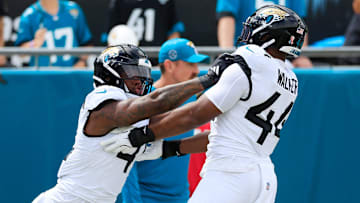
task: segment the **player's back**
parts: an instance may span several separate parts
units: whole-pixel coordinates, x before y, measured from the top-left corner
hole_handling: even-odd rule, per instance
[[[296,98],[298,85],[296,76],[291,69],[287,67],[283,61],[273,58],[263,49],[256,45],[246,45],[237,49],[234,53],[243,57],[246,63],[243,63],[242,68],[237,64],[229,68],[237,68],[236,71],[242,71],[247,72],[248,86],[247,90],[240,98],[236,98],[235,104],[216,118],[212,123],[207,155],[208,160],[222,160],[224,164],[218,163],[215,165],[231,165],[226,170],[245,170],[244,167],[250,164],[255,160],[260,159],[267,159],[273,151],[279,140],[279,132],[288,116]],[[236,87],[232,90],[228,90],[222,89],[222,91],[236,91]],[[232,163],[241,162],[241,165],[232,165]],[[223,99],[235,99],[231,96]],[[226,72],[222,75],[226,77]]]

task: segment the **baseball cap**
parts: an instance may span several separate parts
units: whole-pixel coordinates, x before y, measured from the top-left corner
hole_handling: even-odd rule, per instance
[[[163,63],[166,59],[168,59],[172,61],[176,61],[180,60],[192,63],[209,62],[210,59],[209,56],[201,54],[198,53],[193,42],[187,39],[181,38],[175,38],[167,41],[161,46],[159,53],[159,63]]]

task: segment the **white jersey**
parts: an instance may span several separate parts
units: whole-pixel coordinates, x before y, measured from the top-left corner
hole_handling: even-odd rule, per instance
[[[103,102],[107,100],[126,100],[130,97],[134,97],[134,95],[125,93],[122,89],[110,86],[100,86],[87,95],[86,99],[81,109],[78,122],[78,128],[73,149],[67,157],[62,163],[58,173],[58,179],[57,190],[69,193],[86,201],[100,203],[111,202],[115,202],[118,194],[120,193],[133,163],[130,164],[126,161],[117,157],[113,154],[103,151],[100,142],[122,133],[128,133],[133,128],[148,125],[148,119],[138,122],[132,126],[115,129],[103,136],[99,137],[89,137],[84,134],[84,127],[91,111],[97,107]],[[123,171],[127,166],[127,172]]]
[[[273,58],[263,49],[256,45],[246,45],[237,49],[233,54],[242,56],[245,61],[241,66],[237,63],[233,64],[225,70],[218,83],[205,93],[208,98],[222,113],[211,122],[211,132],[209,136],[209,142],[206,162],[203,168],[203,172],[210,169],[234,172],[246,171],[255,164],[261,161],[271,162],[269,156],[273,151],[279,140],[279,133],[285,121],[288,117],[297,96],[297,91],[298,85],[297,78],[291,68],[286,65],[283,61]]]

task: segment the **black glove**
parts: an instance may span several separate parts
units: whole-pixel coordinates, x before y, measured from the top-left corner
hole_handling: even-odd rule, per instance
[[[164,159],[165,159],[172,156],[182,156],[186,154],[181,153],[180,150],[180,145],[181,141],[179,140],[174,140],[172,141],[163,141],[162,152],[162,154],[161,158]]]
[[[146,127],[141,127],[143,128],[135,128],[131,130],[128,136],[130,142],[133,147],[139,147],[144,144],[155,140],[155,138],[154,134],[150,128]],[[172,156],[181,156],[186,154],[181,153],[180,150],[180,145],[181,141],[179,140],[175,140],[173,141],[163,141],[162,150],[162,154],[161,159],[165,159]],[[139,150],[135,151],[138,152],[138,151]]]
[[[147,126],[145,127],[139,128],[135,128],[131,130],[128,136],[130,142],[133,147],[139,147],[144,144],[148,142],[151,142],[155,140],[155,136],[151,129]]]
[[[205,90],[206,89],[212,86],[217,83],[222,74],[227,67],[234,63],[235,63],[235,58],[233,55],[226,53],[224,53],[216,58],[216,59],[209,69],[207,74],[200,77],[199,78],[201,83]]]

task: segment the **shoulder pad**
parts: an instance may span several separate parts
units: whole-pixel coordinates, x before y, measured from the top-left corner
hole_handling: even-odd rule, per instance
[[[128,99],[127,95],[125,93],[122,89],[116,87],[104,85],[94,89],[93,91],[88,94],[85,100],[84,107],[84,108],[88,110],[92,110],[96,108],[98,105],[107,100],[124,100]]]

